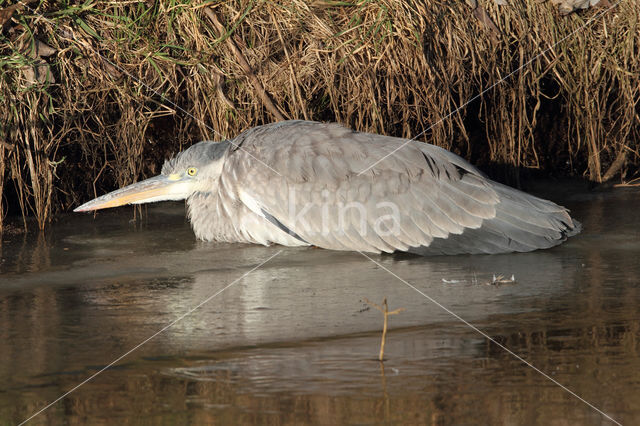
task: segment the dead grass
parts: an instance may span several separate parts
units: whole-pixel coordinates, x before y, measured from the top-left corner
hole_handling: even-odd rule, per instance
[[[234,136],[245,128],[282,117],[339,121],[360,130],[410,137],[430,128],[420,139],[451,149],[474,161],[581,174],[596,183],[638,170],[640,74],[640,12],[633,2],[624,1],[592,25],[549,50],[539,59],[527,62],[598,14],[598,8],[562,17],[552,5],[531,0],[517,0],[500,7],[492,1],[480,2],[484,14],[473,11],[465,2],[372,0],[350,1],[174,1],[75,2],[70,6],[57,1],[31,2],[29,8],[17,8],[5,23],[0,40],[0,98],[3,107],[0,111],[0,192],[3,202],[1,211],[34,215],[42,228],[56,211],[67,210],[90,197],[157,172],[163,158],[194,141]],[[449,113],[524,64],[524,69],[445,120]],[[165,97],[186,110],[188,115],[166,102]],[[11,2],[0,0],[0,9],[6,11]]]

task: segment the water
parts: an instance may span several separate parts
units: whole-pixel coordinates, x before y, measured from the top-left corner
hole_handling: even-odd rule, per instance
[[[133,221],[129,207],[92,215],[65,215],[45,234],[6,234],[3,238],[0,270],[0,424],[16,424],[24,420],[168,325],[173,325],[33,419],[33,424],[315,423],[330,424],[414,423],[436,424],[612,424],[607,418],[445,311],[450,310],[622,424],[636,424],[640,418],[640,277],[639,192],[631,188],[596,193],[556,184],[555,192],[544,194],[570,207],[585,229],[581,235],[554,249],[528,254],[454,257],[370,256],[377,264],[357,253],[332,252],[319,249],[200,243],[194,240],[181,204],[165,203],[149,207],[142,219]],[[406,308],[391,318],[383,365],[377,359],[383,317],[364,300],[379,303],[387,296],[391,309]],[[516,279],[515,283],[492,284],[494,274]],[[189,314],[187,313],[228,285],[226,289]],[[429,300],[390,272],[433,299]]]

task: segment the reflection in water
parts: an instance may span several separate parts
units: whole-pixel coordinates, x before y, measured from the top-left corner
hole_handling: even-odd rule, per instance
[[[562,424],[603,423],[602,416],[451,317],[359,254],[309,249],[284,249],[283,253],[230,288],[36,419],[46,423],[143,423],[473,423]],[[182,205],[156,205],[142,226],[128,221],[126,210],[92,217],[72,216],[63,219],[47,234],[3,238],[0,289],[0,423],[20,421],[274,254],[280,248],[197,243],[184,220]],[[637,220],[626,213],[640,208],[637,194],[610,193],[576,197],[573,213],[585,223],[584,234],[553,250],[519,255],[442,257],[376,256],[376,260],[624,424],[640,416],[638,284],[640,243]],[[377,363],[380,317],[374,310],[366,310],[362,299],[381,300],[386,296],[394,307],[406,307],[404,314],[391,318],[384,366]],[[515,275],[517,285],[484,285],[494,274]]]

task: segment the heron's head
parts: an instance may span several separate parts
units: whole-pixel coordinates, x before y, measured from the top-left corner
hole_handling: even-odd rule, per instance
[[[130,204],[139,204],[170,200],[182,200],[197,192],[206,192],[211,190],[215,180],[220,176],[226,154],[230,145],[229,141],[217,142],[205,141],[196,144],[177,155],[172,159],[165,161],[160,175],[132,184],[92,200],[76,208],[73,212],[84,212]]]

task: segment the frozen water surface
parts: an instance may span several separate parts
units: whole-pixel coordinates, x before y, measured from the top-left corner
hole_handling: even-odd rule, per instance
[[[196,242],[185,218],[183,203],[152,205],[133,221],[132,207],[100,212],[97,216],[72,214],[62,216],[46,234],[4,234],[0,272],[0,424],[20,423],[97,371],[170,324],[176,323],[32,420],[32,424],[284,423],[363,424],[381,423],[490,424],[609,424],[607,417],[564,390],[444,310],[449,309],[622,424],[634,424],[640,417],[640,192],[629,188],[596,193],[556,184],[554,190],[541,193],[571,208],[574,216],[584,223],[583,233],[555,249],[524,254],[419,258],[405,255],[371,255],[371,261],[360,254],[313,249]],[[363,300],[379,303],[386,297],[391,309],[406,308],[391,318],[384,364],[377,362],[382,316]],[[426,298],[390,273],[397,275],[434,300]],[[189,314],[185,314],[228,285],[226,289]],[[516,283],[491,283],[499,275]]]

